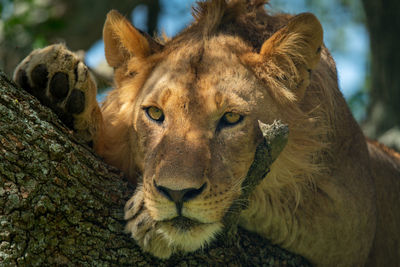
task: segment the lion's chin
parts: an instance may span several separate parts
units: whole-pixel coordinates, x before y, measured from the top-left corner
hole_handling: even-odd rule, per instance
[[[173,219],[166,221],[162,222],[158,231],[167,241],[170,245],[176,248],[176,250],[184,252],[192,252],[202,248],[212,241],[213,241],[217,233],[221,231],[223,226],[221,222],[209,223],[203,223],[184,217],[180,216]]]
[[[174,227],[178,230],[183,231],[189,231],[195,227],[197,227],[205,224],[195,220],[182,216],[179,216],[172,219],[164,221],[170,224],[170,225]]]

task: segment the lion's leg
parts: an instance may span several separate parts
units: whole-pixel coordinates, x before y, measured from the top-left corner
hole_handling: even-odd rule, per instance
[[[103,124],[102,117],[100,109],[96,100],[97,87],[86,66],[79,57],[70,51],[64,45],[58,44],[35,50],[22,61],[16,68],[13,79],[21,87],[39,99],[41,103],[51,108],[67,126],[73,130],[75,135],[87,142],[89,144],[93,144],[96,150],[100,151],[102,146]]]

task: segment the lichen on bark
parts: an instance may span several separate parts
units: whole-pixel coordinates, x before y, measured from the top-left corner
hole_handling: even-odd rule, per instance
[[[166,261],[158,260],[143,252],[124,231],[123,209],[125,202],[133,194],[133,189],[124,178],[120,171],[106,164],[88,147],[80,143],[49,109],[41,105],[36,99],[17,87],[4,74],[0,72],[0,266],[7,266],[156,266],[214,266],[223,264],[230,266],[250,265],[255,266],[306,266],[307,262],[300,257],[283,250],[254,234],[239,229],[235,241],[228,245],[221,238],[202,251],[185,255],[176,255]]]

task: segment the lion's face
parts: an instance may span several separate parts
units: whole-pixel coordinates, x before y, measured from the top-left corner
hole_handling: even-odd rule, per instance
[[[162,222],[162,231],[172,240],[192,245],[195,250],[222,228],[222,218],[234,200],[240,195],[241,184],[253,160],[256,147],[261,139],[261,134],[258,129],[257,119],[268,121],[276,116],[268,116],[274,109],[274,105],[268,102],[268,96],[252,73],[240,62],[239,58],[224,45],[221,40],[216,39],[203,47],[186,47],[170,54],[156,66],[144,85],[143,89],[135,104],[134,120],[133,126],[141,156],[139,164],[143,173],[143,188],[146,207],[154,220]],[[261,108],[269,105],[269,110]]]
[[[299,103],[310,82],[311,72],[319,62],[322,42],[322,29],[317,19],[309,14],[298,16],[255,48],[239,36],[217,32],[218,27],[208,27],[206,21],[217,22],[222,20],[210,19],[212,8],[206,9],[193,26],[162,46],[147,36],[143,35],[118,13],[110,12],[104,28],[104,37],[107,61],[115,70],[116,89],[111,93],[103,107],[104,117],[110,127],[106,131],[109,136],[106,151],[103,155],[107,161],[119,167],[130,176],[134,176],[137,168],[141,171],[142,179],[135,194],[128,203],[125,212],[125,217],[128,221],[127,228],[143,249],[161,257],[167,257],[174,251],[194,251],[210,241],[222,227],[223,218],[232,204],[241,193],[241,185],[253,160],[256,148],[262,138],[258,125],[258,120],[268,124],[279,118],[289,125],[292,134],[285,149],[273,165],[268,178],[268,194],[272,195],[281,188],[309,177],[307,173],[314,165],[308,163],[315,149],[310,147],[321,131],[312,126],[315,120],[301,110]],[[236,12],[237,7],[228,5],[224,7],[226,12]],[[214,15],[222,16],[223,12]]]

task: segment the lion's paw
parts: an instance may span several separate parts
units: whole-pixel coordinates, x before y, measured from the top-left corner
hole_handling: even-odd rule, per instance
[[[138,188],[136,192],[130,200],[125,204],[125,220],[127,220],[126,231],[131,234],[143,251],[147,252],[158,258],[165,259],[170,257],[174,251],[174,247],[164,238],[160,230],[157,222],[153,220],[145,206],[144,201],[144,193]]]
[[[25,90],[39,99],[41,103],[51,108],[68,127],[74,130],[77,134],[87,142],[91,142],[99,120],[100,112],[96,99],[97,88],[95,83],[89,72],[87,66],[83,63],[79,57],[70,51],[64,45],[58,44],[35,50],[22,61],[17,67],[14,73],[14,81]]]

